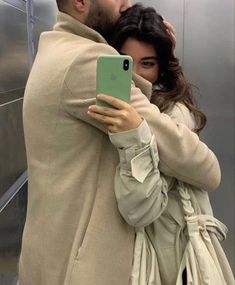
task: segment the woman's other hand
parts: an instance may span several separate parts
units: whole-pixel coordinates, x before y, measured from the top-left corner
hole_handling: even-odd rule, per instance
[[[176,45],[176,31],[173,25],[169,22],[165,20],[164,19],[164,24],[171,38],[173,46],[172,49],[173,53],[174,53]]]
[[[126,131],[137,128],[141,123],[143,119],[141,117],[135,109],[129,104],[123,101],[113,97],[101,94],[100,93],[97,97],[101,100],[113,106],[114,108],[105,107],[94,105],[89,106],[88,110],[88,114],[94,119],[105,125],[110,132],[114,133]]]

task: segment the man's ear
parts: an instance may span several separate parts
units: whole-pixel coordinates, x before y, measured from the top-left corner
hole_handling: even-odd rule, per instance
[[[84,13],[86,11],[87,7],[87,2],[89,1],[85,0],[72,0],[72,4],[74,9],[79,12],[82,13]]]

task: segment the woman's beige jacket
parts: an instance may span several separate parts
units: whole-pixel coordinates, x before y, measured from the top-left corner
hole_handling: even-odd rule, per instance
[[[138,128],[127,132],[113,134],[109,134],[111,141],[118,148],[120,159],[120,163],[117,169],[115,180],[115,191],[119,209],[126,222],[136,228],[136,239],[133,270],[132,275],[132,285],[176,285],[177,276],[188,239],[188,230],[186,226],[185,215],[182,204],[182,200],[189,210],[192,206],[196,214],[200,215],[200,222],[204,224],[210,236],[223,271],[226,282],[220,284],[233,285],[234,281],[232,273],[226,257],[218,240],[226,237],[226,227],[214,218],[207,191],[191,186],[190,189],[191,206],[189,204],[185,193],[181,194],[184,189],[177,190],[180,188],[176,179],[162,174],[159,171],[158,165],[159,161],[158,149],[155,138],[152,134],[145,120]],[[177,103],[168,113],[177,124],[185,124],[191,129],[195,129],[195,122],[193,117],[189,111],[183,104]],[[215,285],[210,283],[198,283],[201,284]]]
[[[110,142],[107,132],[87,115],[88,106],[95,103],[96,89],[96,60],[100,54],[117,54],[115,50],[109,46],[99,34],[66,14],[60,13],[53,31],[43,33],[40,38],[38,52],[26,86],[23,110],[23,117],[29,177],[28,205],[26,222],[24,230],[19,269],[20,285],[128,285],[132,267],[134,239],[134,230],[120,217],[114,191],[114,179],[116,167],[118,163],[118,154],[115,148]],[[131,103],[149,124],[158,141],[162,170],[168,175],[172,175],[209,191],[215,189],[220,182],[220,169],[215,155],[185,126],[178,126],[166,115],[160,113],[158,108],[150,103],[146,96],[151,94],[151,86],[145,81],[135,76],[135,84],[141,88],[142,92],[132,84]]]

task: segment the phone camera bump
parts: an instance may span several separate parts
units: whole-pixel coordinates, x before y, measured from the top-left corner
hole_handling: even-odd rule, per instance
[[[125,59],[123,62],[123,68],[126,72],[129,68],[129,60]]]

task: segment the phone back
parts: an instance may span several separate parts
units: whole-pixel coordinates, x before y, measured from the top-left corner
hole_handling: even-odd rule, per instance
[[[133,64],[131,56],[119,55],[103,55],[98,57],[97,64],[96,90],[97,94],[101,93],[112,96],[122,100],[130,104],[131,83],[132,79],[132,66]],[[111,107],[113,107],[102,101],[97,99],[96,102],[98,105]]]

